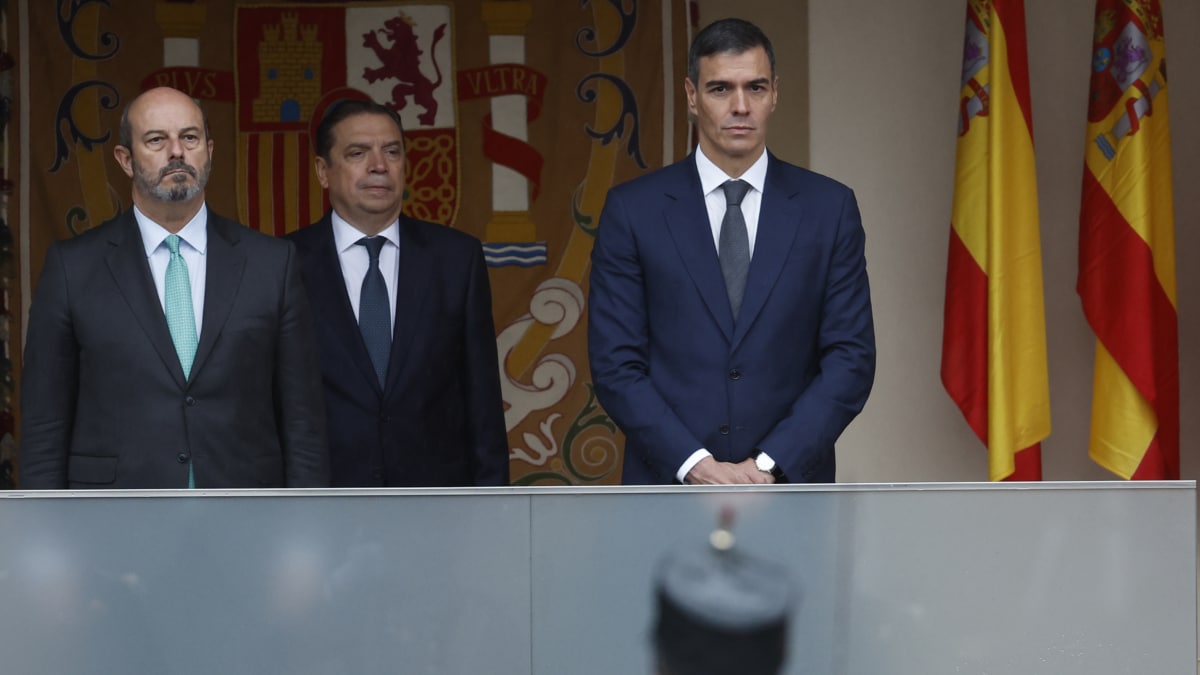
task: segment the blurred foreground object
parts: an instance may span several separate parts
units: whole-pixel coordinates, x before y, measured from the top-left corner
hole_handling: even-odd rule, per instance
[[[737,550],[731,529],[732,513],[724,510],[719,527],[709,536],[709,545],[699,549],[690,548],[669,554],[660,563],[656,573],[657,619],[654,632],[657,673],[661,675],[687,675],[729,673],[744,675],[773,674],[781,672],[785,660],[789,615],[796,600],[785,567],[750,557]]]

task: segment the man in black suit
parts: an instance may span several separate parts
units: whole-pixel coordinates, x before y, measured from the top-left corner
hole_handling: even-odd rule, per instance
[[[330,438],[333,486],[442,486],[507,485],[508,455],[488,278],[480,242],[467,234],[439,225],[410,218],[401,213],[405,184],[405,151],[401,119],[392,109],[367,101],[349,100],[334,104],[317,128],[315,168],[319,181],[328,191],[332,210],[315,224],[288,235],[300,252],[304,282],[316,322]]]
[[[26,488],[199,488],[328,486],[328,452],[311,319],[292,245],[246,228],[209,211],[204,202],[213,146],[202,109],[184,93],[166,87],[149,90],[132,101],[124,112],[115,157],[132,182],[132,209],[73,239],[50,246],[30,310],[21,397],[21,485]]]

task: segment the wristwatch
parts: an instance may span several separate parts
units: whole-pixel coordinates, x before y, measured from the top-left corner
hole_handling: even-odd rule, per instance
[[[750,455],[754,460],[758,470],[771,474],[777,483],[786,482],[786,477],[783,471],[771,457],[759,449],[755,448]]]

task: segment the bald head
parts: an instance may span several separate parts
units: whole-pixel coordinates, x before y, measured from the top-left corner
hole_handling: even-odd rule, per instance
[[[123,110],[120,122],[120,135],[119,144],[127,148],[131,148],[134,132],[130,120],[132,114],[139,112],[143,106],[155,106],[162,103],[175,103],[186,106],[190,105],[194,110],[199,112],[205,140],[209,139],[209,130],[206,113],[192,98],[180,91],[169,87],[157,87],[142,93],[129,102]]]

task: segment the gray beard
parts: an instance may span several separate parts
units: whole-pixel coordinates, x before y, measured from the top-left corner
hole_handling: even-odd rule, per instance
[[[185,177],[181,175],[174,185],[166,185],[160,184],[152,186],[148,192],[154,198],[160,201],[170,201],[174,202],[187,201],[195,197],[203,190],[203,186],[198,181],[190,184],[184,184]]]
[[[151,178],[141,171],[135,161],[133,165],[135,178],[139,186],[154,199],[165,202],[175,202],[188,201],[199,195],[205,188],[211,169],[211,160],[207,161],[202,172],[198,172],[192,167],[179,160],[170,163],[159,172],[159,181],[151,182]],[[188,186],[185,176],[180,175],[167,184],[162,183],[162,176],[166,173],[180,168],[184,169],[197,180]]]

